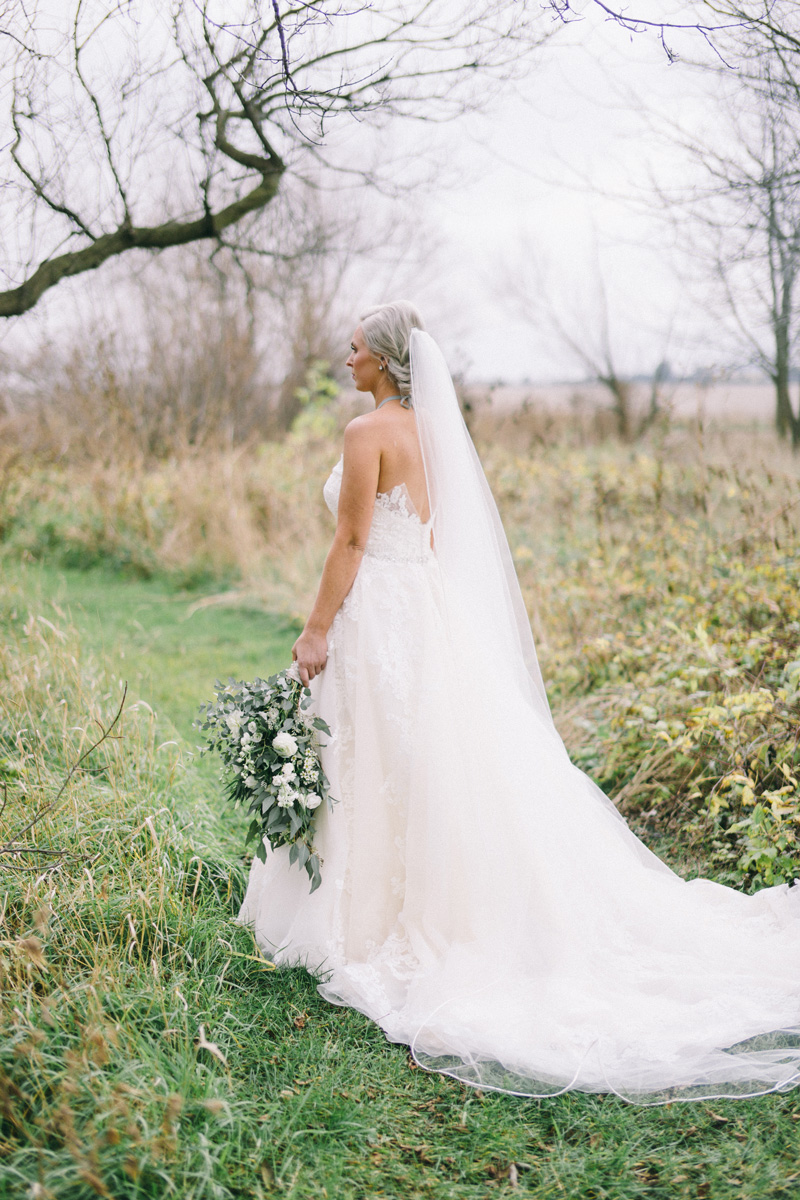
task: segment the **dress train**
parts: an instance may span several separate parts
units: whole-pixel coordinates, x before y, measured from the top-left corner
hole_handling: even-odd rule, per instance
[[[428,524],[420,522],[403,485],[379,496],[362,565],[330,631],[328,665],[312,684],[316,708],[334,732],[322,758],[337,803],[332,812],[318,810],[316,841],[322,857],[322,886],[310,896],[306,874],[288,865],[288,849],[254,860],[238,921],[251,926],[263,951],[278,964],[304,964],[318,976],[323,997],[366,1013],[393,1042],[407,1043],[419,1064],[477,1086],[537,1097],[572,1089],[614,1093],[639,1104],[783,1091],[800,1083],[800,886],[780,885],[749,896],[704,879],[685,882],[642,844],[596,785],[570,761],[559,736],[503,665],[490,661],[444,587]],[[325,485],[326,502],[335,514],[341,480],[341,461]]]

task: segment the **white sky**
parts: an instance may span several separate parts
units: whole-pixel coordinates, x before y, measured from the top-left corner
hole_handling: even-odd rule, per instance
[[[650,370],[665,356],[680,368],[705,365],[715,358],[701,312],[689,296],[663,214],[643,203],[648,168],[665,181],[683,169],[677,154],[654,136],[645,110],[662,111],[692,124],[705,118],[704,91],[719,85],[709,76],[679,62],[671,65],[655,39],[644,34],[632,38],[617,28],[589,19],[545,47],[529,77],[512,88],[484,114],[472,115],[439,133],[451,162],[461,162],[468,181],[433,198],[426,207],[430,221],[444,238],[441,277],[408,298],[430,303],[453,357],[477,378],[494,379],[581,377],[583,370],[552,336],[520,323],[500,297],[506,277],[529,273],[531,257],[539,258],[563,316],[596,327],[598,309],[595,263],[599,260],[606,285],[612,337],[622,370]],[[681,46],[701,58],[705,52],[701,40],[682,35]]]
[[[661,111],[695,123],[704,119],[707,91],[718,83],[679,61],[671,66],[653,34],[631,35],[605,22],[591,5],[584,20],[564,29],[539,52],[527,77],[505,87],[485,112],[433,127],[411,122],[386,131],[387,146],[409,149],[420,139],[445,166],[445,177],[459,184],[394,202],[413,217],[431,243],[430,261],[401,290],[421,307],[456,367],[472,378],[501,380],[579,378],[586,372],[552,335],[519,322],[503,298],[504,280],[530,275],[532,259],[539,260],[565,321],[591,339],[596,332],[598,311],[595,262],[602,263],[612,337],[620,371],[648,371],[665,356],[680,370],[720,360],[713,325],[688,293],[667,227],[657,211],[640,203],[648,168],[663,180],[683,168],[674,151],[658,144],[646,118],[646,110]],[[54,288],[29,325],[51,324],[56,330],[83,291],[91,307],[102,290],[101,272]],[[682,53],[709,61],[710,53],[697,35],[675,34],[672,45]],[[355,127],[343,139],[344,146],[365,135]],[[650,0],[649,8],[664,14],[671,4]],[[364,295],[364,304],[392,298],[382,293]]]

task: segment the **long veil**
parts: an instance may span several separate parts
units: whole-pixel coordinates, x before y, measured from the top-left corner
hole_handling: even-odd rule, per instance
[[[412,396],[424,462],[455,680],[430,678],[431,697],[421,696],[425,832],[414,867],[423,874],[420,929],[440,928],[439,950],[416,981],[397,1024],[396,1041],[409,1037],[417,1063],[474,1085],[527,1095],[551,1095],[572,1087],[613,1092],[639,1104],[780,1091],[800,1083],[800,887],[781,885],[749,897],[708,880],[684,881],[638,840],[598,785],[571,763],[553,723],[529,624],[502,523],[463,418],[444,357],[430,335],[415,328],[410,341]]]
[[[521,693],[528,698],[543,722],[553,725],[530,626],[503,526],[493,497],[460,410],[449,370],[436,341],[426,332],[414,328],[409,339],[413,400],[426,474],[437,556],[448,595],[448,611],[458,610],[480,634],[484,655],[500,676],[511,677]]]

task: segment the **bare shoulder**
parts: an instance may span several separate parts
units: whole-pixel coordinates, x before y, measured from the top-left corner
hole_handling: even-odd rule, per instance
[[[353,470],[360,475],[371,477],[379,471],[382,449],[380,433],[371,417],[374,414],[363,414],[350,421],[345,428],[343,454],[346,475]]]
[[[345,452],[350,451],[362,452],[367,451],[372,447],[379,448],[381,441],[381,422],[375,420],[376,413],[371,412],[354,417],[347,425],[344,432],[344,442]]]
[[[354,440],[358,440],[368,436],[374,436],[377,425],[374,419],[376,414],[373,412],[368,412],[355,417],[349,421],[345,428],[345,437]]]

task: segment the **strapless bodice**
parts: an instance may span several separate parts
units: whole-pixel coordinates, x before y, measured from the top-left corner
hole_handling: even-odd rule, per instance
[[[422,522],[415,510],[405,484],[399,484],[390,491],[377,493],[372,522],[364,552],[365,558],[370,558],[404,562],[430,562],[434,557],[430,544],[431,534],[431,520]],[[326,503],[333,515],[337,515],[342,476],[343,463],[340,457],[324,486],[323,495]]]

